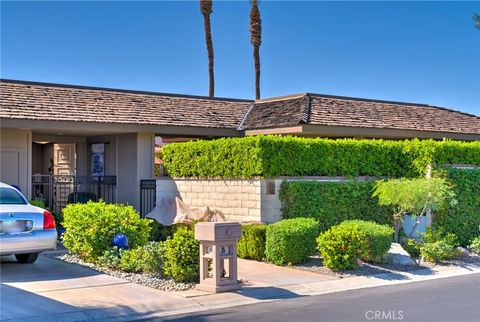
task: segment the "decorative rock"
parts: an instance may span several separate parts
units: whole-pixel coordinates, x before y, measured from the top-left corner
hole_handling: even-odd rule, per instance
[[[134,283],[164,291],[182,291],[191,289],[195,287],[195,283],[178,283],[171,279],[165,277],[160,274],[134,273],[130,273],[98,266],[92,263],[85,262],[77,256],[72,254],[57,255],[51,254],[53,255],[45,255],[58,260],[72,264],[82,265],[106,274],[127,280]]]
[[[468,250],[463,247],[459,246],[457,247],[456,248],[458,252],[457,258],[458,257],[463,257],[461,258],[469,257],[470,254]]]
[[[416,265],[415,261],[411,259],[411,257],[409,253],[403,249],[401,245],[398,243],[392,243],[390,249],[384,257],[387,262],[393,264],[407,266],[412,265]]]

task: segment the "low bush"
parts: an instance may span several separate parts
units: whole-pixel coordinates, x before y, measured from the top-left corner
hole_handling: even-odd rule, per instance
[[[123,251],[121,254],[121,259],[119,267],[123,270],[129,272],[138,272],[159,273],[163,272],[164,263],[165,243],[163,242],[149,242],[147,245],[138,247],[134,249],[130,250]]]
[[[171,277],[178,282],[194,282],[199,280],[199,242],[195,240],[193,231],[185,229],[179,229],[172,237],[167,239],[165,243],[164,262],[164,274]]]
[[[425,261],[436,262],[455,258],[459,253],[456,247],[458,245],[457,238],[454,234],[450,233],[446,233],[441,230],[427,228],[425,233],[420,236],[421,242],[419,246],[420,251],[420,255]]]
[[[122,253],[126,250],[121,249],[116,246],[113,246],[104,251],[103,254],[96,259],[96,264],[102,267],[110,268],[113,269],[117,269],[120,267],[121,261],[121,257]]]
[[[239,258],[252,259],[261,261],[265,256],[266,230],[267,226],[263,224],[246,224],[242,226],[242,236],[239,240],[237,244],[237,250]]]
[[[382,261],[383,257],[387,252],[390,248],[393,240],[394,231],[392,227],[385,225],[380,225],[370,221],[355,220],[343,221],[340,225],[348,228],[352,228],[354,227],[360,229],[365,235],[368,243],[368,247],[365,255],[361,259],[367,262],[376,263]]]
[[[30,200],[29,202],[31,205],[45,209],[46,209],[46,207],[43,201],[34,199]]]
[[[410,238],[405,238],[401,240],[401,245],[404,250],[409,253],[411,257],[418,258],[420,255],[420,244],[416,239]]]
[[[149,223],[152,228],[151,233],[149,239],[151,241],[165,241],[168,237],[172,237],[173,235],[174,230],[173,225],[171,226],[167,226],[163,225],[156,220],[154,219],[148,219]]]
[[[319,253],[323,258],[323,264],[334,271],[356,269],[358,266],[358,260],[367,256],[369,244],[365,232],[357,226],[353,225],[336,225],[321,234],[317,239],[317,249]]]
[[[432,223],[435,228],[443,229],[446,232],[455,234],[458,238],[459,245],[468,246],[471,240],[479,235],[480,217],[480,169],[450,169],[446,171],[447,178],[453,185],[453,190],[456,196],[457,202],[455,205],[450,205],[436,213]]]
[[[69,204],[63,209],[64,219],[63,224],[66,230],[62,237],[64,245],[70,252],[75,253],[85,260],[93,262],[107,250],[111,247],[112,238],[118,233],[122,233],[126,235],[128,239],[129,247],[132,249],[146,244],[150,235],[151,228],[147,220],[141,219],[139,215],[132,206],[117,204],[107,204],[103,201],[97,202],[90,201],[85,204]]]
[[[470,246],[469,246],[472,251],[473,252],[480,255],[480,237],[475,237],[477,238],[472,239]]]
[[[292,264],[296,264],[308,261],[309,257],[315,253],[315,239],[319,234],[318,222],[311,218],[296,218],[281,221],[267,226],[266,233],[266,237],[265,256],[267,260],[277,265]]]
[[[319,223],[320,230],[324,231],[335,225],[340,223],[345,220],[351,220],[355,219],[366,220],[370,220],[380,224],[391,224],[393,209],[390,207],[379,206],[377,198],[371,198],[371,192],[374,186],[375,182],[371,181],[367,181],[349,180],[351,181],[339,182],[299,181],[286,181],[282,183],[279,195],[282,205],[282,215],[284,219],[303,217],[311,217],[316,219]]]

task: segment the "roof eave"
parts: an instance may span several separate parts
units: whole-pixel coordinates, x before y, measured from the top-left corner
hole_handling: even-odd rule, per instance
[[[262,135],[273,134],[294,135],[307,136],[330,137],[376,138],[381,139],[411,139],[415,138],[424,139],[450,139],[470,141],[480,140],[480,134],[472,133],[443,132],[441,131],[426,131],[403,129],[381,128],[355,127],[303,124],[302,125],[294,126],[257,129],[249,129],[245,130],[245,135]]]

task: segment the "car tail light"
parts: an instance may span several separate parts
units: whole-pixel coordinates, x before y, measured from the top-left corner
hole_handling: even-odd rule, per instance
[[[53,216],[49,211],[45,210],[43,216],[44,218],[43,229],[51,229],[55,228],[55,221]]]

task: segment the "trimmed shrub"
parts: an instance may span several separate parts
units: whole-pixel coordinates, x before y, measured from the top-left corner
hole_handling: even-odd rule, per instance
[[[107,250],[111,247],[112,238],[118,233],[122,233],[127,236],[130,248],[146,245],[151,229],[147,220],[141,219],[139,215],[132,206],[117,204],[107,204],[103,201],[97,202],[90,201],[85,204],[69,204],[63,209],[64,219],[63,224],[66,230],[62,237],[65,247],[71,252],[77,254],[85,260],[93,262]]]
[[[317,249],[319,253],[323,258],[323,264],[334,271],[356,269],[358,266],[357,259],[365,258],[368,254],[368,250],[369,244],[365,232],[357,226],[353,225],[336,225],[321,234],[317,239]]]
[[[265,256],[267,260],[275,264],[280,265],[288,264],[289,265],[296,264],[308,261],[310,256],[315,253],[315,239],[319,232],[318,222],[311,218],[296,218],[281,221],[267,226],[266,233],[266,237]]]
[[[446,172],[447,178],[453,185],[453,190],[456,195],[457,204],[448,206],[436,213],[433,222],[433,226],[437,228],[442,229],[446,232],[456,234],[458,241],[462,246],[468,246],[471,240],[479,235],[480,217],[480,169],[448,169]]]
[[[199,242],[195,240],[193,231],[185,229],[178,229],[172,238],[168,238],[165,243],[164,264],[164,274],[171,277],[178,282],[194,282],[199,280],[199,271],[200,267],[199,258]]]
[[[420,251],[420,255],[425,261],[436,262],[455,258],[459,252],[456,248],[457,244],[457,238],[454,234],[450,233],[446,233],[441,230],[427,228],[426,232],[420,236],[421,240],[421,244],[419,246]]]
[[[241,258],[250,259],[261,261],[265,256],[266,230],[267,226],[263,224],[243,224],[242,227],[242,237],[238,240],[237,247],[238,256]]]
[[[164,163],[168,174],[173,177],[232,178],[251,178],[257,176],[271,177],[280,176],[362,176],[413,177],[425,174],[427,164],[440,165],[447,163],[457,163],[480,164],[480,142],[441,141],[427,140],[408,140],[402,141],[308,138],[284,136],[256,136],[239,138],[225,138],[207,141],[203,140],[169,144],[162,148]]]
[[[365,234],[368,245],[367,250],[365,254],[361,259],[367,262],[375,263],[377,262],[381,262],[384,256],[390,248],[393,238],[394,231],[392,227],[385,225],[380,225],[370,221],[354,220],[344,221],[339,225],[349,228],[357,228],[361,230]]]
[[[315,219],[319,222],[320,230],[324,231],[333,226],[340,223],[345,220],[353,219],[370,220],[380,224],[392,224],[392,218],[393,208],[389,207],[379,206],[377,198],[372,198],[371,195],[375,182],[371,181],[366,181],[350,180],[352,181],[338,182],[300,181],[286,181],[282,183],[279,194],[279,197],[282,203],[282,214],[285,219],[300,217],[311,217]]]

